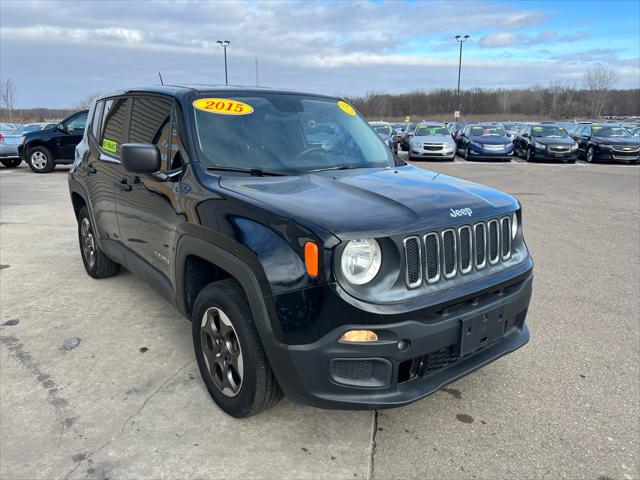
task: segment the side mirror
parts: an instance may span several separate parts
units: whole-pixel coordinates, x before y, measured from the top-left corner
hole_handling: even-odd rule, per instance
[[[123,144],[120,149],[121,162],[124,169],[133,173],[148,174],[154,173],[160,170],[161,163],[160,154],[156,146],[149,144],[142,144],[133,143],[129,144]]]
[[[58,123],[55,128],[58,130],[66,133],[67,131],[66,126],[62,123]]]
[[[527,133],[523,133],[522,136],[524,138],[529,138],[529,134]]]

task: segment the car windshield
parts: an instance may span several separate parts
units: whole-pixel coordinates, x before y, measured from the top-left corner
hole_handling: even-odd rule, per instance
[[[273,173],[293,175],[311,171],[366,167],[373,168],[393,167],[395,163],[392,153],[361,116],[347,103],[333,99],[321,97],[261,92],[244,95],[232,95],[226,99],[203,98],[195,101],[193,111],[199,155],[207,167],[212,168],[267,171]],[[227,114],[233,110],[241,114]]]
[[[392,128],[388,125],[372,125],[372,127],[377,133],[382,134],[388,135],[392,133]]]
[[[470,132],[470,136],[480,136],[484,137],[489,136],[504,136],[505,132],[503,128],[499,126],[493,125],[480,125],[471,127]]]
[[[565,138],[569,136],[566,131],[562,127],[556,126],[532,126],[532,134],[534,137],[557,138]]]
[[[515,123],[504,123],[503,125],[506,130],[514,130],[517,126],[517,124]]]
[[[450,131],[446,127],[440,126],[433,126],[421,125],[417,127],[414,136],[427,136],[442,135],[446,135],[450,136]]]
[[[605,126],[592,126],[592,136],[609,137],[631,137],[632,135],[625,129],[621,127]]]

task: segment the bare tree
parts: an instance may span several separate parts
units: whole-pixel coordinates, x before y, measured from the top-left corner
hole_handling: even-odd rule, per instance
[[[15,102],[17,90],[12,80],[9,78],[0,83],[0,107],[6,109],[8,113],[9,121],[11,122],[13,118],[13,113],[15,106]]]
[[[615,72],[611,67],[603,65],[593,65],[588,68],[585,73],[583,78],[584,88],[590,93],[591,113],[595,119],[600,117],[602,113],[610,91],[615,81],[617,76]]]
[[[85,109],[90,107],[93,100],[101,93],[94,93],[85,96],[78,101],[78,102],[73,108],[78,110]]]

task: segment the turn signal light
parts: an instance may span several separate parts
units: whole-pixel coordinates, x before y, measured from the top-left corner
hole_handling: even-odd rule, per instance
[[[345,342],[351,342],[355,343],[360,342],[374,342],[378,341],[378,337],[376,333],[372,331],[368,330],[352,330],[347,332],[341,337],[340,341]]]
[[[314,243],[309,241],[305,243],[304,249],[306,272],[312,277],[317,277],[319,272],[319,261],[318,246]]]

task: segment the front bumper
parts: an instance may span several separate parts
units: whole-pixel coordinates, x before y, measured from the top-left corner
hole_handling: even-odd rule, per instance
[[[536,159],[552,161],[575,161],[577,158],[577,150],[568,152],[551,152],[547,150],[543,150],[535,149],[535,157]]]
[[[513,152],[513,148],[512,146],[505,149],[497,150],[489,150],[482,148],[475,147],[473,144],[469,146],[469,153],[470,157],[478,159],[488,159],[507,160],[512,158]]]
[[[411,154],[413,157],[426,158],[451,158],[455,156],[455,148],[448,150],[429,150],[417,149],[412,146],[411,149]]]
[[[24,144],[20,144],[17,149],[18,155],[22,160],[22,161],[26,162],[26,153],[25,149]]]
[[[632,162],[636,162],[640,160],[640,152],[635,152],[627,153],[610,149],[598,148],[595,152],[595,159],[599,161],[609,161]]]
[[[514,283],[460,302],[443,309],[435,314],[424,315],[419,311],[409,315],[409,319],[393,323],[380,323],[380,314],[369,324],[351,324],[337,327],[311,344],[270,346],[270,359],[280,385],[287,396],[296,401],[324,408],[370,409],[401,406],[425,397],[452,382],[525,345],[529,339],[529,332],[525,320],[532,290],[533,273],[531,269]],[[362,344],[344,343],[339,341],[344,332],[353,329],[368,329],[376,331],[380,340],[376,343]],[[401,341],[410,347],[401,349],[398,345]]]

